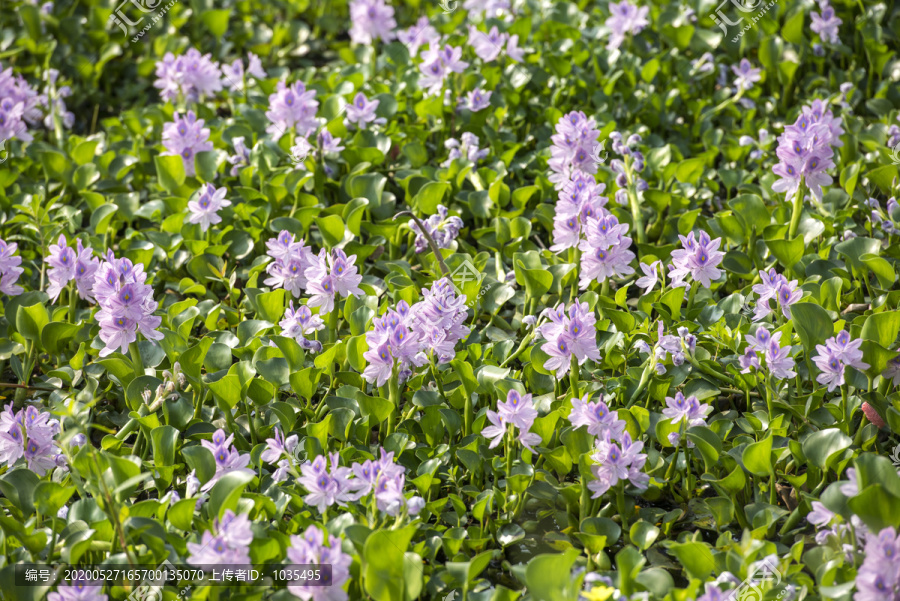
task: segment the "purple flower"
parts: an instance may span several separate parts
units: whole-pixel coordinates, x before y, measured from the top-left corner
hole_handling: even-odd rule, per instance
[[[406,46],[409,51],[411,57],[417,56],[419,49],[423,46],[434,46],[438,44],[440,40],[440,35],[435,28],[431,25],[427,16],[421,16],[415,24],[407,29],[398,31],[397,36],[398,40]]]
[[[849,332],[843,330],[835,336],[826,341],[826,347],[842,362],[861,371],[867,370],[870,366],[862,361],[863,353],[861,350],[862,339],[851,340]]]
[[[897,598],[900,593],[900,579],[897,568],[897,559],[900,555],[900,541],[894,528],[889,527],[882,530],[877,534],[869,532],[865,537],[865,558],[856,575],[856,585],[857,591],[854,596],[854,601],[890,601]]]
[[[602,398],[594,402],[588,402],[589,394],[585,394],[581,399],[573,398],[572,402],[573,408],[568,418],[574,429],[586,425],[589,434],[602,437],[609,433],[612,438],[616,439],[620,437],[624,431],[626,424],[624,420],[619,420],[616,412],[611,412]]]
[[[423,223],[428,233],[432,238],[438,248],[450,248],[451,244],[457,237],[464,224],[461,218],[457,216],[449,216],[448,208],[439,204],[437,208],[437,214],[431,215]],[[410,221],[410,229],[416,234],[415,243],[415,253],[420,253],[428,250],[428,242],[415,221]]]
[[[721,263],[725,253],[717,250],[721,242],[721,238],[711,240],[706,232],[701,231],[700,236],[695,238],[693,231],[686,236],[679,236],[682,243],[682,248],[671,252],[672,262],[669,268],[673,287],[686,286],[685,278],[689,276],[694,280],[699,281],[704,287],[709,288],[712,282],[720,277],[721,273],[717,266]]]
[[[509,390],[506,402],[498,402],[498,413],[504,421],[513,425],[517,428],[525,431],[529,430],[538,414],[537,410],[534,407],[531,394],[527,394],[522,397],[516,390]]]
[[[265,113],[271,124],[267,127],[267,131],[270,135],[280,137],[293,127],[300,137],[307,137],[318,129],[318,123],[315,117],[318,107],[315,90],[307,90],[304,83],[299,81],[289,86],[280,80],[277,86],[276,92],[269,96],[269,110]]]
[[[266,243],[268,255],[275,260],[266,267],[266,271],[270,276],[264,282],[266,286],[282,287],[292,293],[294,297],[300,297],[307,284],[306,271],[313,266],[315,258],[309,246],[305,246],[303,238],[296,242],[294,235],[283,229],[276,238],[269,239]]]
[[[279,427],[274,428],[274,438],[268,438],[266,441],[266,448],[260,455],[260,460],[267,463],[275,464],[285,457],[291,458],[297,447],[298,441],[298,435],[292,435],[285,438]]]
[[[487,410],[486,415],[491,425],[482,429],[481,434],[484,438],[490,440],[489,448],[495,448],[501,444],[503,436],[507,433],[507,424],[499,414],[491,410]]]
[[[810,12],[811,21],[810,28],[813,32],[818,34],[823,42],[831,44],[839,44],[839,27],[843,21],[835,15],[835,12],[827,0],[820,0],[819,6],[822,13]]]
[[[230,172],[230,176],[237,176],[241,168],[249,165],[250,159],[250,150],[244,143],[244,137],[240,136],[232,138],[232,143],[235,151],[234,155],[229,156],[228,161],[232,166]]]
[[[569,369],[573,355],[581,366],[589,359],[599,363],[601,357],[596,342],[596,318],[587,303],[575,303],[570,308],[567,316],[562,304],[553,309],[546,309],[542,314],[551,320],[537,329],[538,333],[546,342],[541,347],[550,357],[544,365],[545,369],[556,371],[556,379],[562,379]]]
[[[330,455],[331,465],[331,470],[328,469],[328,462],[324,456],[318,456],[312,461],[301,466],[301,477],[298,481],[309,493],[304,499],[305,503],[316,506],[321,513],[334,503],[344,508],[348,501],[354,500],[354,493],[350,478],[353,471],[349,468],[339,466],[339,455],[335,453]]]
[[[201,445],[212,453],[215,461],[216,471],[212,478],[200,490],[204,492],[209,491],[221,477],[228,473],[235,472],[242,472],[252,475],[256,472],[248,468],[251,458],[249,454],[241,454],[231,443],[233,435],[226,437],[223,429],[219,429],[214,433],[212,441],[201,440]]]
[[[226,86],[235,91],[242,91],[244,88],[245,73],[252,76],[257,79],[263,80],[268,76],[263,69],[259,57],[252,53],[248,53],[248,65],[245,72],[242,59],[237,59],[230,65],[225,64],[221,67],[226,81]]]
[[[279,325],[282,329],[282,334],[294,339],[302,348],[318,352],[321,348],[321,343],[313,340],[308,340],[306,336],[324,328],[324,324],[321,318],[317,315],[312,315],[310,309],[305,305],[300,305],[295,311],[293,301],[291,301],[289,307],[285,311],[284,317]]]
[[[287,551],[287,560],[296,565],[327,564],[331,566],[331,582],[329,586],[309,586],[301,581],[292,582],[288,586],[289,592],[305,601],[346,601],[348,597],[344,587],[350,576],[349,569],[352,563],[352,558],[341,550],[341,539],[329,534],[327,547],[325,543],[325,536],[318,525],[310,525],[302,536],[296,535],[291,536],[291,545]]]
[[[40,121],[43,113],[40,107],[48,105],[48,100],[45,94],[40,94],[29,85],[24,78],[20,75],[14,77],[12,67],[3,70],[0,64],[0,140],[19,139],[25,142],[33,141],[33,137],[28,130],[29,126],[37,125]]]
[[[553,173],[549,178],[557,190],[561,190],[569,180],[573,180],[578,172],[582,172],[592,175],[597,172],[597,163],[591,158],[594,151],[594,146],[598,141],[600,132],[594,119],[586,116],[582,111],[572,111],[561,118],[555,128],[555,133],[551,138],[551,157],[547,164]]]
[[[83,580],[78,580],[58,585],[56,592],[50,592],[47,596],[47,601],[108,601],[108,596],[102,593],[103,583]]]
[[[776,152],[781,162],[772,169],[781,179],[773,184],[773,191],[784,192],[790,197],[797,192],[801,178],[805,180],[810,192],[816,200],[821,201],[823,193],[822,187],[832,184],[832,177],[825,172],[834,166],[833,157],[833,147],[843,146],[840,137],[843,133],[841,118],[834,118],[832,113],[822,101],[817,99],[809,106],[804,106],[800,115],[794,124],[786,127],[783,135],[779,137]]]
[[[397,25],[394,15],[394,10],[392,6],[388,5],[382,0],[352,0],[350,4],[350,15],[352,23],[350,32],[351,41],[356,44],[372,45],[376,39],[380,39],[385,42],[390,42],[395,36],[394,31]]]
[[[475,88],[473,91],[469,92],[465,98],[459,98],[459,109],[462,110],[464,109],[473,112],[478,112],[490,106],[491,91],[485,91],[480,88]]]
[[[526,51],[518,46],[519,38],[518,34],[512,34],[507,40],[505,51],[508,57],[515,62],[523,62]]]
[[[461,158],[476,163],[489,154],[490,149],[478,149],[479,138],[470,132],[464,132],[459,141],[453,138],[449,139],[445,142],[445,147],[450,149],[448,159],[441,164],[442,167],[449,167],[454,159]]]
[[[469,26],[469,43],[474,49],[476,54],[485,62],[493,62],[499,55],[509,35],[504,33],[499,33],[498,28],[495,26],[486,34],[478,30],[473,26]]]
[[[127,352],[129,344],[137,340],[138,331],[149,340],[159,340],[163,338],[163,334],[157,331],[162,319],[153,315],[159,304],[153,300],[153,288],[146,284],[147,275],[143,270],[143,265],[135,265],[127,258],[117,259],[110,250],[107,256],[94,275],[93,293],[100,308],[95,316],[101,328],[99,336],[106,346],[99,353],[102,358],[118,350]]]
[[[383,124],[387,122],[385,118],[377,118],[375,112],[380,103],[380,100],[375,100],[369,101],[363,93],[359,92],[354,98],[353,102],[346,106],[345,125],[355,124],[360,129],[366,129],[367,123]]]
[[[817,345],[818,355],[812,359],[821,372],[817,377],[817,382],[827,386],[830,393],[838,387],[844,385],[844,364],[833,352],[824,345]]]
[[[231,205],[230,201],[226,199],[227,189],[223,187],[216,189],[212,184],[208,183],[201,188],[199,197],[195,200],[188,202],[188,208],[191,214],[188,219],[188,223],[200,224],[201,230],[205,232],[209,229],[210,225],[220,223],[222,220],[218,213],[220,209]]]
[[[639,453],[643,447],[643,442],[632,442],[630,435],[626,432],[616,440],[608,433],[603,437],[598,439],[594,452],[590,458],[598,464],[590,467],[595,479],[586,484],[593,493],[592,498],[600,497],[613,486],[622,481],[627,481],[639,489],[646,489],[649,482],[649,477],[641,471],[646,461],[647,455]]]
[[[187,560],[190,565],[250,564],[249,547],[254,539],[249,518],[246,514],[237,515],[230,509],[224,512],[221,520],[217,519],[213,520],[213,530],[216,534],[206,530],[203,534],[200,543],[187,542],[187,549],[190,554]]]
[[[171,53],[166,53],[162,61],[156,62],[156,80],[153,85],[160,90],[160,96],[163,101],[174,101],[181,97],[188,103],[198,102],[207,97],[213,96],[222,89],[221,71],[218,63],[211,60],[211,54],[202,55],[198,50],[191,48],[183,55],[176,57]]]
[[[15,256],[17,249],[17,243],[8,244],[0,238],[0,293],[6,294],[10,296],[15,296],[23,293],[23,288],[15,283],[24,271],[20,266],[22,260],[20,256]]]
[[[766,365],[773,377],[779,380],[792,378],[797,375],[793,370],[795,363],[793,359],[789,355],[790,351],[790,347],[786,347],[782,348],[774,336],[770,341],[766,351]]]
[[[761,80],[761,70],[757,68],[753,68],[749,60],[744,57],[737,66],[732,66],[732,70],[736,77],[734,84],[739,90],[748,90],[753,88],[753,83]]]
[[[892,384],[895,386],[900,385],[900,355],[899,355],[888,361],[885,369],[880,376],[886,380],[892,380]]]
[[[632,239],[624,236],[621,243],[606,249],[601,248],[593,249],[587,248],[581,258],[581,267],[579,287],[584,290],[594,281],[602,283],[608,278],[626,276],[634,273],[634,269],[629,264],[636,257],[629,249]]]
[[[57,244],[49,246],[49,256],[44,260],[50,267],[47,273],[49,283],[47,292],[50,297],[51,302],[55,302],[61,292],[69,282],[75,278],[75,270],[76,256],[75,251],[67,246],[67,242],[65,236],[61,234]]]
[[[43,476],[56,465],[60,453],[55,440],[60,430],[58,420],[52,419],[49,413],[40,411],[32,405],[13,413],[13,404],[8,404],[0,415],[0,461],[10,467],[19,459],[24,457],[27,467],[39,476]]]
[[[312,295],[308,303],[310,307],[321,306],[320,314],[328,314],[333,310],[336,293],[345,298],[351,295],[362,296],[363,292],[359,287],[362,277],[358,272],[355,262],[356,255],[347,256],[341,249],[333,249],[330,254],[323,248],[317,257],[313,257],[312,263],[306,270],[305,275],[307,292]]]
[[[650,7],[638,7],[631,4],[626,0],[616,3],[610,3],[609,7],[611,15],[604,24],[610,29],[610,37],[607,46],[607,50],[617,50],[624,41],[627,34],[638,35],[649,23],[647,17]]]
[[[643,289],[642,295],[645,295],[653,290],[659,280],[660,273],[663,278],[662,286],[665,287],[665,273],[662,269],[662,261],[656,261],[649,265],[642,262],[639,265],[644,275],[636,280],[635,285]]]
[[[161,156],[182,156],[185,174],[189,176],[195,176],[195,165],[194,158],[198,152],[213,150],[213,145],[209,140],[210,130],[203,127],[205,122],[201,119],[197,119],[193,111],[188,111],[185,117],[181,117],[177,112],[174,116],[174,122],[164,124],[162,139],[163,146],[167,149]]]

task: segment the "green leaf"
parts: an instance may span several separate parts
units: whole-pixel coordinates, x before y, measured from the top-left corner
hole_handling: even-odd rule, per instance
[[[340,216],[336,215],[327,215],[329,216],[315,218],[315,221],[325,242],[329,247],[333,247],[339,244],[343,239],[345,232],[345,228],[344,223]]]
[[[19,307],[16,313],[16,327],[19,333],[24,337],[40,346],[42,329],[49,323],[50,319],[49,313],[43,304],[38,303],[27,307]]]
[[[364,564],[363,569],[365,591],[376,601],[402,601],[412,599],[411,593],[415,592],[417,582],[420,590],[422,575],[421,571],[408,573],[405,564],[406,551],[415,531],[415,527],[410,526],[397,530],[379,530],[371,533],[366,540],[362,555]]]
[[[183,159],[179,156],[158,156],[154,157],[159,183],[164,189],[170,193],[175,194],[184,183],[186,177],[183,163]]]
[[[832,428],[815,432],[806,437],[802,443],[802,450],[807,459],[816,466],[823,470],[830,467],[830,458],[838,458],[834,455],[851,446],[853,440],[836,428]]]
[[[825,340],[833,335],[834,329],[832,321],[826,310],[814,303],[796,303],[790,307],[794,327],[800,338],[802,345],[809,355],[818,344],[823,344]]]
[[[438,204],[442,202],[444,198],[451,188],[450,183],[440,182],[429,182],[422,187],[416,194],[414,198],[414,205],[419,213],[426,215],[430,215],[436,213]]]
[[[209,514],[221,518],[225,511],[229,509],[233,511],[237,508],[237,504],[242,494],[244,489],[255,477],[254,473],[240,472],[231,472],[223,475],[215,484],[210,491],[209,508]]]
[[[28,469],[15,469],[0,477],[0,490],[6,498],[26,516],[30,516],[34,511],[34,492],[40,480],[36,474]]]
[[[694,541],[671,544],[668,549],[679,561],[684,567],[686,571],[691,577],[703,581],[707,579],[716,567],[714,558],[708,544]]]
[[[881,288],[885,290],[890,289],[896,279],[896,274],[890,262],[878,255],[870,253],[868,253],[861,256],[860,259],[868,268],[871,272],[875,274]]]
[[[739,217],[747,228],[754,228],[758,231],[762,231],[767,226],[771,223],[771,217],[766,206],[759,196],[752,194],[744,194],[732,199],[728,204]]]
[[[900,513],[896,510],[900,502],[900,498],[892,495],[878,482],[865,488],[848,501],[848,506],[864,522],[871,532],[880,532],[883,528],[900,526]]]
[[[742,455],[742,461],[746,469],[755,475],[760,476],[766,476],[774,473],[774,467],[771,455],[772,451],[772,436],[768,436],[760,442],[748,444],[744,449]]]
[[[41,338],[42,348],[48,352],[54,354],[59,354],[68,346],[68,342],[74,337],[81,328],[81,326],[64,322],[52,322],[44,326],[41,332]]]
[[[888,348],[893,345],[900,331],[900,311],[895,310],[869,315],[864,322],[861,332],[860,337],[865,340],[871,340],[883,347]]]
[[[219,9],[217,10],[207,10],[202,13],[201,17],[204,24],[210,32],[216,38],[222,38],[228,29],[228,23],[231,11],[230,9]],[[237,84],[242,82],[233,82]]]
[[[792,240],[780,239],[766,239],[766,244],[772,253],[785,268],[791,269],[800,261],[805,251],[805,246],[803,237],[801,234]]]
[[[525,572],[526,585],[533,601],[569,601],[577,598],[583,577],[572,577],[572,568],[579,555],[578,550],[570,548],[561,553],[545,554],[537,555],[528,562]]]
[[[197,498],[188,498],[177,501],[169,510],[166,515],[168,521],[173,525],[180,530],[188,532],[192,531],[193,516],[197,502]]]
[[[697,184],[703,172],[705,165],[705,159],[701,158],[690,158],[680,162],[675,171],[675,176],[678,181],[682,183],[688,183],[692,185]]]

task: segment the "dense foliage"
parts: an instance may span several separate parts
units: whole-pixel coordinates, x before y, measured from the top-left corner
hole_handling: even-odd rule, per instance
[[[545,601],[897,600],[900,596],[900,344],[898,165],[900,161],[900,14],[893,3],[861,1],[554,3],[537,0],[459,0],[426,3],[213,0],[4,2],[0,17],[0,599],[239,599]],[[270,576],[218,585],[186,579],[147,579],[139,567],[250,566]],[[52,583],[25,582],[26,568],[89,567]],[[313,564],[330,567],[293,580],[271,577],[275,568]]]

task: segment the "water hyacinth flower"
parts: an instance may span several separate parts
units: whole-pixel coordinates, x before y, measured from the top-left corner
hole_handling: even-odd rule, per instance
[[[80,579],[59,584],[56,591],[47,594],[47,601],[108,601],[108,596],[102,593],[104,583],[100,581],[91,581]]]
[[[293,127],[298,136],[307,137],[318,129],[319,124],[315,117],[318,107],[315,90],[307,90],[304,82],[298,81],[288,86],[283,81],[279,81],[275,92],[269,96],[269,109],[265,113],[270,122],[266,130],[270,135],[280,137]]]
[[[821,372],[815,380],[821,384],[827,386],[830,393],[844,384],[845,367],[849,366],[861,371],[868,369],[870,365],[862,361],[863,354],[860,348],[862,343],[861,339],[851,340],[848,332],[843,330],[834,337],[827,339],[825,345],[816,345],[817,355],[813,357],[813,361]]]
[[[886,366],[881,375],[885,380],[891,380],[891,383],[895,386],[900,385],[900,355],[899,355],[888,361]]]
[[[316,352],[320,351],[322,347],[321,343],[317,341],[307,339],[306,336],[324,328],[324,324],[321,318],[317,315],[313,315],[310,310],[306,305],[300,305],[295,311],[293,301],[291,301],[289,306],[285,311],[284,317],[279,324],[282,330],[282,335],[292,338],[304,349]]]
[[[266,441],[266,448],[260,455],[260,460],[270,464],[277,464],[278,467],[272,475],[273,481],[280,482],[286,480],[288,473],[293,466],[294,454],[296,452],[298,443],[298,436],[294,434],[285,438],[280,428],[276,427],[274,430],[274,438],[268,438]]]
[[[353,44],[359,44],[370,45],[379,39],[385,42],[389,42],[394,38],[397,25],[394,15],[394,8],[381,0],[352,0],[350,4],[350,16],[352,23],[349,33]]]
[[[464,97],[458,98],[458,110],[468,110],[474,113],[482,110],[490,106],[491,91],[485,91],[480,88],[476,88]]]
[[[470,24],[468,41],[470,46],[472,46],[477,56],[484,62],[491,62],[495,60],[503,50],[504,45],[509,37],[508,34],[499,32],[497,27],[493,26],[488,33],[482,32]]]
[[[798,289],[798,280],[788,281],[786,277],[777,273],[773,267],[767,272],[760,270],[759,275],[762,283],[753,285],[753,290],[758,296],[753,320],[757,321],[764,318],[772,312],[769,301],[774,298],[786,319],[791,319],[790,307],[802,298],[802,291]]]
[[[205,531],[202,536],[200,543],[188,542],[186,546],[190,554],[187,560],[189,564],[198,566],[227,564],[236,565],[247,565],[251,563],[249,555],[249,547],[253,540],[253,534],[248,516],[244,514],[237,515],[229,509],[223,513],[221,520],[217,518],[213,521],[213,532]]]
[[[761,80],[761,69],[752,67],[752,65],[748,59],[743,58],[737,66],[732,66],[732,70],[736,77],[734,83],[735,87],[741,92],[753,88],[753,84]]]
[[[428,17],[423,15],[418,20],[416,24],[404,30],[397,31],[397,39],[407,47],[411,57],[417,57],[420,47],[427,46],[436,46],[440,41],[440,35],[437,31],[430,23]]]
[[[311,565],[327,564],[331,566],[331,581],[328,586],[310,586],[301,581],[292,582],[287,586],[289,593],[306,601],[345,601],[349,598],[343,588],[350,577],[349,569],[352,563],[352,558],[341,550],[341,539],[330,534],[326,546],[325,537],[319,526],[312,524],[301,535],[291,535],[291,545],[286,552],[288,561],[296,565]]]
[[[99,260],[93,256],[92,248],[84,248],[81,241],[77,240],[77,251],[68,247],[66,237],[61,234],[56,245],[49,245],[49,256],[44,260],[50,267],[47,273],[49,283],[47,291],[52,303],[58,298],[62,290],[70,281],[75,280],[79,296],[85,300],[93,300],[92,290],[94,274],[99,267]]]
[[[599,362],[601,358],[596,341],[596,318],[587,303],[576,302],[570,308],[567,315],[562,304],[553,309],[547,308],[542,313],[550,322],[537,328],[537,333],[546,341],[540,348],[551,357],[544,363],[544,368],[556,372],[556,379],[562,379],[567,374],[571,364],[572,357],[575,357],[579,365],[583,365],[588,359]]]
[[[541,437],[535,433],[531,433],[530,429],[539,412],[534,408],[531,394],[527,394],[523,396],[514,390],[509,390],[506,402],[498,402],[498,412],[487,410],[486,415],[491,425],[483,429],[481,433],[484,438],[491,440],[488,448],[495,448],[500,445],[504,436],[509,432],[530,452],[534,452],[533,446],[541,442]]]
[[[573,111],[560,118],[555,128],[555,133],[551,138],[551,157],[547,164],[553,173],[549,178],[558,190],[562,189],[568,181],[573,180],[579,171],[593,176],[597,171],[597,165],[591,158],[600,133],[593,117],[589,118],[581,111]]]
[[[195,157],[198,152],[213,150],[213,144],[209,141],[210,129],[203,127],[206,121],[197,118],[193,111],[188,111],[184,117],[177,113],[174,116],[174,121],[163,125],[162,143],[166,150],[161,156],[181,156],[186,176],[195,176]]]
[[[323,248],[317,256],[313,256],[312,263],[307,269],[305,274],[307,291],[311,296],[307,306],[320,308],[319,314],[329,314],[334,308],[334,299],[338,293],[343,299],[351,295],[361,296],[365,293],[358,287],[362,279],[355,264],[356,255],[347,256],[341,249],[333,249],[330,254]]]
[[[102,358],[118,350],[124,353],[128,351],[129,344],[136,341],[138,331],[149,340],[160,340],[164,335],[156,330],[161,322],[161,317],[152,315],[159,304],[153,300],[153,288],[146,283],[147,276],[141,264],[135,265],[127,258],[116,259],[110,250],[106,258],[94,275],[93,292],[100,309],[95,316],[101,328],[99,336],[106,346],[99,353]]]
[[[318,456],[312,461],[301,466],[301,476],[298,481],[309,493],[304,499],[305,503],[317,507],[320,513],[324,513],[326,509],[332,505],[337,504],[342,507],[346,506],[347,502],[355,500],[354,489],[350,481],[352,469],[339,466],[339,456],[336,452],[329,456],[332,469],[328,469],[328,460],[323,456]]]
[[[56,438],[60,430],[59,421],[50,417],[50,413],[40,411],[32,405],[14,412],[12,402],[0,414],[0,462],[10,467],[24,457],[26,467],[41,477],[58,464],[59,457],[63,457],[56,443]]]
[[[445,147],[450,149],[448,159],[441,164],[442,167],[449,167],[454,160],[460,158],[467,160],[475,164],[489,154],[490,148],[478,149],[479,138],[470,132],[464,132],[459,140],[452,138],[448,139],[445,143]]]
[[[47,106],[47,98],[33,89],[21,75],[14,76],[12,66],[3,70],[0,62],[0,140],[18,139],[27,142],[33,141],[33,137],[29,132],[29,125],[37,125],[43,115],[41,108]]]
[[[819,5],[820,13],[812,12],[810,14],[811,21],[810,28],[813,32],[818,34],[824,43],[835,44],[839,44],[839,28],[843,21],[836,16],[834,9],[830,4],[828,0],[819,0]]]
[[[679,235],[683,248],[671,252],[671,263],[669,267],[669,275],[673,287],[684,287],[690,283],[685,279],[690,277],[691,281],[698,281],[705,288],[710,288],[712,283],[720,277],[722,272],[717,268],[726,254],[718,250],[721,243],[721,237],[711,240],[707,232],[701,231],[697,238],[692,231],[686,236]]]
[[[216,471],[212,478],[202,486],[201,491],[205,492],[210,490],[221,477],[228,473],[241,472],[253,475],[254,471],[247,467],[252,459],[248,453],[241,454],[232,444],[234,434],[226,436],[221,428],[214,433],[211,441],[202,440],[201,445],[212,453],[215,461]]]
[[[240,169],[250,164],[250,149],[244,144],[244,137],[240,136],[232,138],[232,143],[234,148],[235,154],[228,157],[228,162],[232,166],[229,172],[231,176],[238,176]]]
[[[649,476],[642,471],[648,455],[640,453],[643,448],[643,442],[633,442],[627,431],[617,438],[613,438],[609,433],[597,440],[595,449],[590,458],[596,463],[590,468],[595,479],[587,483],[588,490],[593,491],[592,498],[599,498],[611,488],[620,482],[627,482],[640,490],[646,490],[649,484]]]
[[[386,118],[377,118],[375,112],[380,103],[379,99],[369,101],[361,91],[354,98],[352,103],[346,105],[345,112],[345,125],[354,125],[360,129],[365,129],[368,123],[382,124],[386,123]]]
[[[605,184],[596,182],[593,175],[578,170],[573,178],[565,183],[560,190],[555,209],[552,252],[558,253],[567,249],[578,247],[588,235],[589,220],[593,218],[603,218],[607,216],[606,206],[608,202],[608,198],[601,195],[605,189]]]
[[[244,85],[245,74],[260,80],[266,79],[267,75],[263,69],[261,62],[258,56],[251,52],[252,53],[248,53],[247,67],[245,71],[242,59],[237,59],[231,63],[231,65],[226,64],[222,66],[222,70],[224,77],[226,86],[235,91],[243,91],[245,84]]]
[[[450,216],[447,208],[439,204],[437,208],[437,213],[428,217],[423,223],[428,233],[439,249],[450,248],[451,244],[457,237],[464,225],[462,219],[457,216]],[[411,230],[416,233],[415,244],[415,250],[417,254],[426,251],[429,245],[417,222],[411,221],[409,225]]]
[[[171,53],[166,53],[162,61],[156,63],[156,80],[153,85],[160,90],[160,97],[164,102],[175,101],[180,97],[189,103],[195,103],[212,96],[223,89],[222,76],[219,63],[212,61],[210,54],[203,54],[191,47],[184,55],[176,57]]]
[[[266,267],[266,271],[270,276],[263,282],[268,286],[276,288],[280,287],[291,292],[293,296],[299,298],[307,285],[306,271],[313,266],[315,261],[315,256],[309,246],[304,246],[304,239],[296,240],[290,232],[282,230],[276,238],[269,239],[266,243],[268,255],[275,260]]]
[[[764,359],[767,370],[777,381],[796,377],[794,358],[790,357],[790,346],[782,347],[780,343],[782,332],[770,333],[766,326],[759,326],[754,335],[747,335],[748,344],[743,355],[739,357],[739,363],[742,369],[741,373],[750,373],[752,369],[761,370],[760,358]]]
[[[617,411],[611,411],[604,400],[602,395],[597,401],[592,402],[588,401],[590,396],[587,392],[582,398],[572,398],[572,410],[567,418],[575,429],[586,425],[588,433],[594,436],[604,437],[607,433],[614,439],[618,439],[624,432],[626,425],[625,420],[619,420]]]
[[[587,238],[578,245],[582,252],[579,287],[584,290],[594,281],[602,283],[608,278],[633,274],[635,270],[629,265],[636,256],[630,249],[632,238],[624,235],[630,227],[628,224],[619,224],[618,220],[612,213],[601,217],[588,219],[586,228]]]
[[[208,183],[200,189],[199,197],[195,200],[188,202],[188,209],[190,213],[188,220],[189,223],[200,224],[201,230],[206,233],[210,226],[221,222],[222,218],[218,215],[218,211],[225,207],[230,206],[231,202],[224,197],[227,193],[227,189],[223,187],[216,189],[212,184]]]
[[[785,127],[784,133],[777,138],[778,144],[776,153],[781,162],[773,167],[773,172],[781,178],[773,184],[772,189],[777,192],[785,192],[789,198],[796,194],[802,178],[816,201],[821,201],[823,194],[822,188],[831,184],[833,179],[825,172],[835,166],[832,158],[834,154],[833,147],[841,147],[843,144],[839,137],[844,133],[841,118],[835,118],[832,113],[822,101],[817,99],[809,106],[804,106],[800,115],[794,124]]]
[[[665,288],[665,272],[661,261],[656,261],[648,265],[642,262],[639,265],[644,275],[636,280],[635,285],[643,290],[642,295],[645,295],[653,290],[662,276],[662,287]]]
[[[865,538],[865,557],[856,575],[856,585],[857,591],[854,595],[854,601],[876,601],[896,599],[900,594],[900,578],[898,578],[897,559],[900,555],[900,538],[893,527],[886,527],[876,534],[872,532],[867,534]]]
[[[611,15],[605,22],[606,27],[610,29],[610,37],[606,48],[611,51],[619,48],[628,34],[636,35],[642,31],[649,23],[647,16],[649,12],[649,7],[638,7],[625,0],[618,3],[610,3],[609,7]]]

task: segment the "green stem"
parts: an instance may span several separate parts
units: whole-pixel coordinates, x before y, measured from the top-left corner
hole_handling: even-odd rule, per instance
[[[626,164],[626,176],[628,181],[627,192],[635,233],[640,244],[646,244],[647,240],[636,189],[634,183],[634,176],[630,164],[630,160]]]
[[[69,323],[74,324],[76,323],[75,314],[76,311],[77,293],[74,281],[69,284]]]
[[[580,369],[578,363],[576,356],[572,354],[570,365],[570,385],[573,398],[580,398],[578,386]]]
[[[630,515],[630,508],[627,508],[625,500],[624,482],[619,482],[617,486],[616,496],[617,500],[617,506],[620,516],[622,524],[622,532],[625,537],[629,537],[629,528],[628,524]]]
[[[793,240],[796,235],[799,225],[800,218],[802,213],[804,188],[804,181],[801,179],[793,201],[792,215],[787,236],[788,240]]]
[[[129,348],[130,355],[133,365],[136,378],[145,375],[141,356],[137,341],[135,341],[130,343]]]

